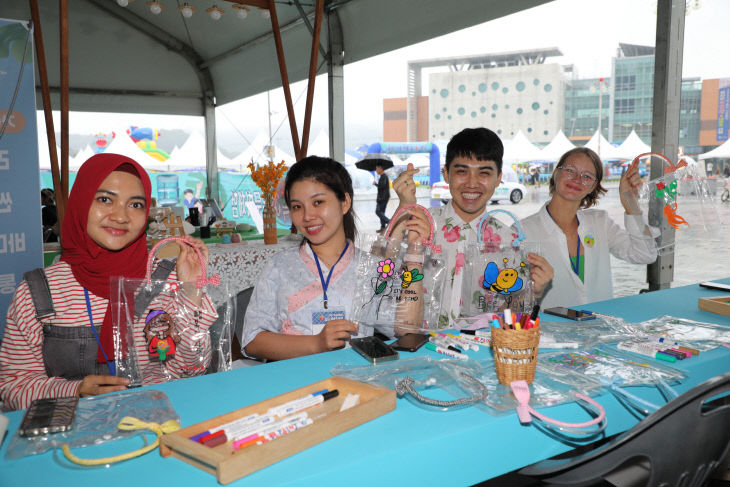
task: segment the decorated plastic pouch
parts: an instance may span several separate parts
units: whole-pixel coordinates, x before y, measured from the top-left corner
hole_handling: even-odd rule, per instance
[[[180,419],[165,393],[160,391],[151,390],[129,391],[123,394],[108,394],[79,399],[72,428],[67,431],[34,437],[22,437],[16,433],[12,438],[6,452],[6,459],[16,459],[31,455],[43,453],[49,450],[60,448],[69,460],[82,465],[105,465],[138,456],[157,447],[157,442],[151,443],[147,441],[146,433],[168,432],[179,428]],[[84,460],[71,453],[71,449],[76,449],[103,444],[111,442],[119,442],[119,455],[100,459]],[[139,451],[139,441],[132,441],[137,436],[143,436],[144,446]]]
[[[217,275],[207,278],[205,259],[195,247],[202,269],[202,274],[195,283],[183,283],[170,278],[170,271],[160,274],[160,269],[166,267],[174,269],[174,262],[160,260],[153,274],[152,267],[154,253],[164,244],[175,241],[182,245],[187,244],[185,238],[171,237],[161,241],[151,250],[145,279],[120,278],[112,281],[112,306],[114,329],[114,354],[116,365],[116,375],[129,378],[132,386],[145,385],[202,375],[206,373],[230,370],[231,354],[232,299],[227,300],[216,309],[206,291],[206,287],[221,285]]]
[[[639,190],[637,205],[648,206],[651,200],[660,200],[662,210],[660,220],[668,227],[675,229],[679,233],[659,235],[653,231],[647,238],[655,239],[658,255],[673,254],[678,236],[684,233],[692,233],[701,232],[704,239],[719,240],[718,229],[721,223],[710,187],[698,164],[681,159],[676,165],[664,155],[652,152],[638,155],[635,160],[648,156],[657,156],[665,164],[663,176],[644,183]]]
[[[404,335],[437,328],[445,269],[440,247],[433,243],[434,230],[433,221],[429,212],[420,205],[409,205],[400,209],[391,219],[391,223],[383,236],[378,236],[368,251],[364,252],[357,265],[356,285],[352,308],[352,320],[362,326],[370,326],[388,336]],[[415,207],[421,209],[427,215],[431,227],[429,237],[422,242],[407,242],[391,236],[400,215],[406,210]]]
[[[646,335],[650,337],[659,337],[676,341],[679,346],[691,347],[699,351],[706,351],[716,348],[721,345],[730,343],[730,329],[726,326],[680,318],[665,315],[636,324],[637,328]]]
[[[539,244],[525,241],[525,236],[515,216],[510,212],[503,210],[493,210],[486,213],[479,222],[477,228],[479,244],[466,250],[462,294],[461,315],[467,317],[499,312],[505,308],[509,308],[514,312],[531,312],[535,299],[529,272],[528,253],[539,251]],[[504,213],[514,220],[516,232],[511,242],[503,242],[489,225],[492,215],[499,212]]]

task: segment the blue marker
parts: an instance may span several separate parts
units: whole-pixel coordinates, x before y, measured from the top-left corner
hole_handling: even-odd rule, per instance
[[[499,323],[499,322],[495,317],[492,322],[492,326],[495,328],[500,328]]]

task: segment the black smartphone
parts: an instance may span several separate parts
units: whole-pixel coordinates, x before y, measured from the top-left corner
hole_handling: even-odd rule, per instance
[[[418,350],[423,345],[428,342],[429,335],[413,333],[408,333],[399,338],[394,342],[390,346],[396,350],[414,352]]]
[[[355,338],[350,341],[352,348],[365,358],[374,364],[387,361],[396,360],[399,356],[397,351],[377,337],[370,336],[368,337]]]
[[[709,282],[703,282],[699,284],[702,287],[715,290],[727,291],[730,292],[730,284],[726,284],[715,282],[707,281]]]
[[[549,314],[573,320],[580,321],[591,320],[596,318],[592,313],[585,311],[580,311],[563,307],[554,307],[552,308],[548,308],[543,310],[543,312]]]
[[[18,431],[20,436],[31,437],[60,432],[69,430],[72,426],[74,420],[78,399],[78,397],[66,397],[42,399],[34,400],[26,412],[24,416]]]

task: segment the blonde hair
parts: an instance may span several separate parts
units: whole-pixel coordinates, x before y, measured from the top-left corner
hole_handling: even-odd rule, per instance
[[[589,208],[597,204],[599,197],[608,191],[601,185],[603,174],[603,164],[598,154],[590,148],[584,147],[578,147],[568,151],[562,155],[555,168],[551,176],[549,183],[549,194],[552,196],[555,190],[555,177],[556,171],[564,166],[568,158],[575,154],[582,154],[587,156],[593,164],[596,174],[596,180],[593,190],[582,199],[580,207],[584,209]]]

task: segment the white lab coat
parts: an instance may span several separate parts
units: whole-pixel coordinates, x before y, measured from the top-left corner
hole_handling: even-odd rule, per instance
[[[579,222],[578,233],[584,249],[584,282],[574,273],[571,264],[565,235],[547,212],[547,202],[538,212],[522,220],[521,224],[527,241],[536,241],[540,243],[539,253],[554,267],[554,277],[542,299],[541,308],[560,306],[569,307],[613,298],[613,287],[609,253],[628,262],[638,264],[649,264],[656,260],[657,253],[653,238],[644,235],[645,225],[640,215],[624,215],[625,230],[611,220],[606,211],[597,209],[579,210],[577,214]]]

